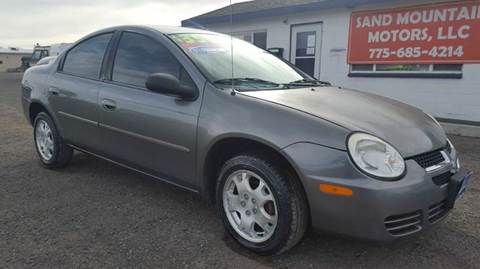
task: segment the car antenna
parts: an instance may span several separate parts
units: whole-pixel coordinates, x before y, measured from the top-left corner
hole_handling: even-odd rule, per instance
[[[231,51],[231,93],[229,93],[233,96],[237,95],[236,94],[236,92],[234,88],[234,67],[233,58],[234,60],[233,51],[233,5],[232,0],[230,0],[230,37],[231,45],[230,43]]]

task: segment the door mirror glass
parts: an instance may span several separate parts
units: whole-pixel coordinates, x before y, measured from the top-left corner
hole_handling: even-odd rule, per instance
[[[196,89],[189,85],[182,84],[179,79],[174,76],[170,74],[164,73],[155,73],[150,75],[149,75],[147,79],[145,84],[146,88],[151,91],[163,94],[175,96],[187,100],[191,100],[195,99],[197,94]]]

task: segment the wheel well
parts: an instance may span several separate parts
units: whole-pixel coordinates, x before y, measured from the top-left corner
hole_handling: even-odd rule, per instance
[[[30,122],[33,126],[34,121],[36,117],[40,112],[44,112],[48,113],[48,112],[44,106],[39,103],[31,103],[29,109],[29,114]]]
[[[273,159],[282,167],[284,167],[288,173],[292,174],[295,178],[295,180],[300,180],[295,170],[288,160],[280,153],[275,149],[263,143],[254,140],[242,138],[226,138],[216,143],[208,152],[204,167],[204,176],[206,184],[205,189],[206,195],[209,202],[214,203],[215,201],[215,191],[218,175],[224,162],[236,155],[247,152],[256,152]],[[303,187],[300,181],[299,184]]]

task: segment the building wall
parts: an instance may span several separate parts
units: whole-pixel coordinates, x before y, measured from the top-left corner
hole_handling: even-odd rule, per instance
[[[445,1],[402,1],[401,5],[387,4],[383,5],[367,6],[357,9],[341,9],[321,11],[293,15],[286,17],[259,18],[254,21],[226,24],[208,25],[207,28],[211,30],[225,33],[261,29],[267,29],[267,47],[281,47],[285,49],[284,58],[289,59],[290,35],[291,25],[305,23],[321,21],[323,25],[320,79],[343,87],[356,89],[389,97],[416,106],[437,117],[460,120],[480,122],[480,64],[464,64],[463,69],[463,79],[407,78],[382,78],[348,77],[349,69],[347,62],[347,51],[350,16],[353,10],[370,10],[395,7],[416,5],[424,3],[441,2]]]
[[[0,72],[7,72],[8,69],[20,67],[21,65],[21,58],[24,56],[29,56],[29,54],[20,54],[4,53],[0,53]]]

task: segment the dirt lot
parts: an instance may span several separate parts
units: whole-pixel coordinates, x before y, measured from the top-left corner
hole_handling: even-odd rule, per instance
[[[199,199],[186,192],[90,156],[78,153],[69,167],[60,171],[52,171],[41,168],[38,163],[32,140],[32,129],[24,118],[20,106],[20,74],[0,74],[0,268],[23,268],[27,267],[46,268],[142,268],[146,267],[241,268],[348,268],[352,267],[379,268],[480,268],[480,180],[474,180],[465,196],[457,203],[457,207],[444,222],[435,228],[410,238],[387,245],[382,245],[324,234],[308,234],[298,247],[280,256],[272,257],[259,257],[240,248],[226,236],[212,209]],[[480,139],[452,137],[453,142],[462,155],[462,164],[480,176]]]

